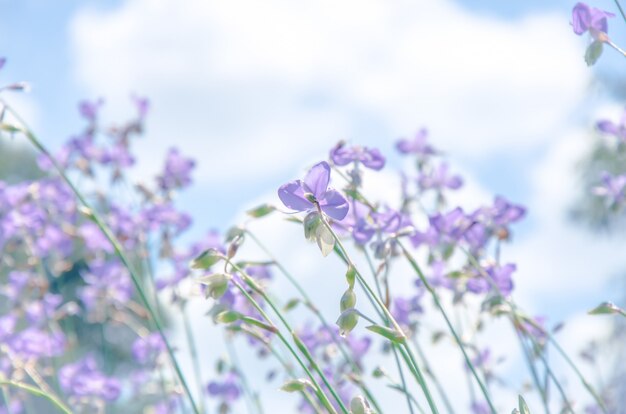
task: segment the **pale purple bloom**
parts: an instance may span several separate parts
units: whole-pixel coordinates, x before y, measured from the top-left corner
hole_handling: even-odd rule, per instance
[[[396,147],[398,151],[404,154],[413,154],[425,156],[428,155],[432,155],[436,153],[435,149],[427,142],[428,133],[426,129],[421,129],[416,135],[413,139],[401,139],[396,143]]]
[[[407,327],[411,326],[416,315],[423,312],[423,309],[420,303],[421,294],[419,294],[410,298],[397,297],[393,299],[392,314],[398,323],[403,326]],[[421,289],[420,292],[424,292]]]
[[[113,378],[108,377],[98,370],[96,362],[93,357],[87,357],[82,360],[75,363],[66,365],[59,370],[59,382],[64,391],[69,394],[76,397],[94,397],[101,398],[107,401],[113,401],[117,399],[121,392],[121,385],[119,381]]]
[[[0,316],[0,342],[5,342],[14,332],[15,327],[17,322],[17,317],[13,314],[8,314],[6,315]]]
[[[347,344],[356,363],[359,364],[369,349],[371,345],[372,341],[370,337],[366,336],[359,338],[355,335],[347,335],[344,339]]]
[[[237,377],[234,373],[230,372],[226,376],[221,382],[216,381],[212,381],[208,384],[207,389],[210,396],[219,397],[223,401],[228,403],[236,401],[239,397],[241,393],[239,385],[237,383]]]
[[[424,172],[420,173],[418,180],[419,187],[423,190],[433,189],[439,191],[441,191],[446,188],[454,190],[459,188],[462,186],[463,182],[462,178],[457,175],[451,175],[448,171],[448,166],[446,163],[442,163],[436,168],[426,173]]]
[[[183,157],[176,148],[171,148],[167,155],[163,174],[158,179],[159,185],[161,189],[166,191],[174,189],[186,187],[191,183],[191,173],[195,166],[195,161],[189,158]]]
[[[0,57],[0,70],[5,66],[6,62],[6,58],[4,57]]]
[[[489,292],[493,289],[493,285],[497,286],[498,290],[502,295],[507,296],[512,292],[513,288],[512,274],[516,269],[516,264],[507,264],[503,266],[492,264],[487,266],[483,269],[484,271],[491,281],[487,280],[482,272],[475,271],[473,276],[467,282],[467,287],[468,291],[479,294]]]
[[[131,98],[137,110],[139,119],[142,120],[145,118],[149,110],[150,106],[150,102],[148,98],[138,96],[133,94]]]
[[[13,353],[22,358],[29,358],[52,357],[62,355],[65,349],[66,339],[64,334],[60,332],[54,332],[50,333],[47,329],[43,330],[35,327],[29,327],[22,331],[15,333],[7,344]]]
[[[141,364],[154,363],[161,353],[165,352],[165,345],[160,334],[158,332],[154,332],[143,338],[139,338],[132,344],[132,354],[134,359]]]
[[[606,119],[600,120],[596,123],[596,127],[602,132],[607,134],[612,135],[619,139],[620,142],[626,142],[626,111],[625,109],[618,123]]]
[[[572,24],[574,32],[578,35],[582,35],[588,30],[595,39],[599,33],[608,33],[608,27],[607,18],[611,18],[615,16],[613,13],[590,7],[585,3],[579,2],[574,7],[572,13]]]
[[[492,411],[489,406],[486,402],[479,402],[476,401],[472,402],[471,407],[472,414],[491,414]]]
[[[81,115],[86,119],[92,123],[96,121],[99,109],[103,106],[104,102],[103,98],[100,98],[94,102],[88,101],[81,101],[79,104],[79,111]]]
[[[278,191],[278,195],[285,206],[296,211],[308,211],[315,210],[315,205],[312,199],[319,205],[322,211],[330,217],[336,220],[341,220],[346,217],[349,207],[347,200],[336,190],[328,188],[330,177],[330,166],[324,161],[313,166],[306,176],[304,180],[295,180],[281,186]]]
[[[359,162],[368,168],[375,170],[379,170],[383,168],[385,164],[385,159],[378,149],[372,149],[365,147],[358,146],[346,147],[343,141],[337,144],[330,152],[330,158],[336,166],[344,166],[353,162]]]
[[[602,183],[592,189],[593,194],[606,199],[609,206],[616,206],[621,204],[625,201],[626,179],[626,174],[622,175],[612,175],[606,171],[601,174]]]

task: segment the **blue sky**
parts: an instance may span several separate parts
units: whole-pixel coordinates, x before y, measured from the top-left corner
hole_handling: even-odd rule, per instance
[[[611,294],[607,282],[625,266],[614,240],[598,240],[566,220],[566,210],[577,189],[572,167],[589,146],[590,126],[597,115],[615,116],[623,103],[612,102],[603,86],[594,82],[593,72],[623,73],[623,59],[608,50],[593,71],[585,67],[583,59],[585,39],[576,37],[569,26],[572,1],[473,1],[319,2],[319,7],[303,4],[300,10],[281,0],[272,0],[261,8],[253,2],[177,2],[139,0],[131,2],[0,0],[0,55],[8,57],[0,82],[27,80],[34,86],[28,97],[14,97],[47,145],[56,148],[82,126],[76,110],[79,99],[106,98],[106,116],[117,120],[130,110],[127,98],[132,92],[149,96],[153,105],[146,136],[136,146],[141,163],[135,177],[144,180],[157,170],[167,147],[177,145],[200,161],[195,186],[181,197],[181,203],[196,219],[196,236],[209,227],[225,228],[237,221],[245,208],[265,200],[275,201],[275,187],[299,175],[305,166],[326,156],[328,150],[339,138],[380,148],[390,156],[390,170],[400,168],[402,161],[392,153],[393,142],[425,126],[431,129],[433,143],[447,152],[453,167],[468,175],[468,188],[459,199],[473,207],[499,193],[530,207],[530,213],[505,256],[518,264],[519,302],[536,313],[548,314],[551,320],[579,320],[583,311]],[[616,18],[610,22],[610,35],[619,43],[626,44],[626,25]],[[602,0],[593,5],[614,11],[613,2]],[[589,269],[596,257],[609,258]],[[385,183],[373,190],[384,194]]]

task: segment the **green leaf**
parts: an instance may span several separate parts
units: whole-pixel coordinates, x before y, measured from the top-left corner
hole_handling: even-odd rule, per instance
[[[216,263],[222,260],[222,254],[215,249],[211,248],[203,252],[192,261],[190,267],[197,270],[205,270],[209,268]]]
[[[370,325],[365,328],[384,337],[395,343],[400,344],[404,342],[406,338],[404,334],[394,329],[378,325]]]
[[[530,414],[530,411],[524,399],[520,394],[519,397],[519,408],[520,414]]]
[[[291,392],[295,392],[304,391],[308,387],[312,387],[312,383],[307,379],[300,378],[302,379],[296,379],[285,382],[280,388],[280,390],[291,393]]]
[[[270,332],[274,333],[278,332],[278,329],[274,326],[263,322],[251,317],[245,316],[241,316],[241,320],[249,324],[260,328]]]
[[[585,61],[589,67],[594,65],[602,54],[603,50],[603,42],[596,40],[591,43],[588,47],[585,53]]]
[[[283,309],[287,312],[295,308],[300,302],[301,301],[297,298],[293,298],[286,303]]]
[[[335,239],[331,231],[324,225],[317,226],[316,235],[316,241],[321,252],[324,257],[328,256],[332,252],[334,248],[335,243]]]
[[[238,312],[234,311],[223,311],[216,316],[215,321],[219,323],[229,324],[230,323],[237,321],[241,319],[243,315]]]
[[[276,210],[277,209],[273,206],[268,204],[263,204],[247,211],[246,213],[250,216],[254,218],[260,218],[270,214]]]
[[[587,313],[591,315],[612,314],[620,314],[626,316],[626,311],[620,308],[611,302],[604,302],[599,305],[593,309]]]
[[[11,133],[21,132],[21,129],[13,125],[5,123],[0,123],[0,130],[5,131]]]

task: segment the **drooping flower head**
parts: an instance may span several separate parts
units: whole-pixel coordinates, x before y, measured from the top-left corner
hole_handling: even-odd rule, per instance
[[[615,16],[613,13],[590,7],[586,3],[579,2],[574,7],[572,13],[572,24],[574,32],[578,35],[581,35],[588,31],[596,39],[600,33],[608,33],[608,27],[607,18],[611,18]]]
[[[385,164],[385,159],[378,149],[371,149],[366,147],[358,146],[346,147],[345,142],[341,141],[330,151],[330,158],[336,166],[344,166],[354,162],[359,162],[368,168],[375,170],[381,170]]]
[[[328,188],[330,177],[330,167],[327,162],[323,161],[313,166],[309,171],[304,179],[292,181],[281,186],[278,190],[278,196],[285,206],[299,212],[316,210],[316,202],[325,214],[336,220],[341,220],[347,215],[349,208],[348,202],[338,191]]]

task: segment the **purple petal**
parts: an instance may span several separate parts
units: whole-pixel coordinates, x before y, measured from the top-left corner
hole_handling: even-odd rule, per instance
[[[583,3],[577,3],[573,9],[572,14],[572,24],[574,32],[578,35],[580,35],[587,31],[590,26],[591,22],[591,12],[590,7]]]
[[[334,190],[329,190],[324,194],[323,198],[320,202],[320,206],[323,212],[332,218],[336,220],[341,220],[346,217],[349,210],[349,205],[347,201],[338,191]]]
[[[313,166],[307,174],[304,180],[304,183],[317,199],[319,200],[323,198],[329,183],[330,177],[330,167],[327,162],[323,161]]]
[[[278,189],[278,196],[285,206],[296,211],[304,211],[313,207],[313,204],[304,197],[304,190],[302,180],[296,180],[283,185]]]
[[[363,165],[371,169],[378,170],[382,169],[385,164],[385,159],[378,149],[372,149],[367,151],[367,155],[362,161]]]

